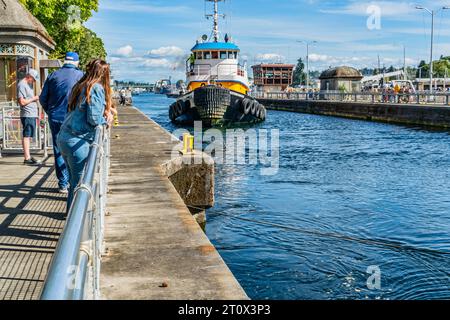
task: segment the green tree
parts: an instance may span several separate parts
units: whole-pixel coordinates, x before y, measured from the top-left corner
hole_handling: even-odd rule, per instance
[[[419,77],[425,78],[429,77],[429,64],[428,64],[423,60],[419,63],[416,75],[418,79]]]
[[[433,61],[433,76],[436,77],[442,78],[446,76],[446,73],[448,77],[448,71],[450,68],[450,57],[447,57],[441,56],[441,60]],[[422,60],[419,65],[418,67],[422,71],[418,70],[417,73],[417,77],[427,78],[430,77],[430,65],[426,63],[426,62]]]
[[[446,59],[443,58],[443,59],[434,62],[433,65],[433,72],[434,76],[440,78],[444,78],[446,75],[446,70],[450,69],[450,61]]]
[[[394,65],[393,67],[392,65],[388,68],[387,73],[391,73],[396,71],[396,68],[395,70]]]
[[[69,50],[77,52],[80,54],[80,65],[83,69],[89,61],[96,58],[106,59],[107,54],[103,42],[94,32],[83,26],[83,31],[80,40],[78,42],[68,49]]]
[[[67,51],[77,51],[80,55],[81,60],[81,65],[93,58],[106,58],[106,53],[103,43],[94,33],[82,25],[85,22],[92,16],[93,12],[98,10],[98,0],[20,0],[33,15],[42,23],[56,43],[56,48],[51,54],[51,58],[62,59],[64,55]]]
[[[305,84],[306,78],[306,73],[304,72],[305,66],[304,62],[303,61],[301,57],[300,59],[298,59],[297,65],[294,71],[293,76],[293,85],[300,85]]]

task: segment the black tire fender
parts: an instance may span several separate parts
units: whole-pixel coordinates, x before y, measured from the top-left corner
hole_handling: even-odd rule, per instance
[[[175,111],[175,112],[177,116],[177,117],[183,114],[184,110],[184,107],[185,105],[183,101],[180,100],[176,102]]]
[[[257,115],[259,104],[257,101],[253,101],[251,105],[251,113],[253,116],[257,116]]]
[[[262,105],[261,104],[261,109],[260,118],[262,121],[266,120],[266,117],[267,113],[266,108]]]
[[[262,110],[262,105],[258,103],[257,109],[256,110],[255,117],[259,119],[261,118]]]
[[[174,104],[170,105],[169,110],[169,117],[173,122],[177,118],[175,110],[176,103],[172,103]]]
[[[243,110],[245,115],[247,115],[251,113],[252,102],[253,101],[247,98],[245,98],[242,102]]]

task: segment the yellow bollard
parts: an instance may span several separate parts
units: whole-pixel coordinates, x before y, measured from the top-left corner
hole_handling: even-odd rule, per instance
[[[192,153],[194,150],[194,137],[191,135],[187,133],[185,134],[183,134],[183,154]]]

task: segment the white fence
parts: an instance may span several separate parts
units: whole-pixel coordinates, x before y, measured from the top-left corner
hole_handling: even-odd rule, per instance
[[[20,116],[20,107],[13,102],[2,102],[0,105],[0,158],[2,153],[20,153],[23,151],[22,144],[22,126]],[[44,151],[44,155],[47,156],[47,152],[52,148],[52,139],[48,123],[47,117],[44,112],[40,108],[39,116],[36,120],[36,130],[30,148],[33,153]]]

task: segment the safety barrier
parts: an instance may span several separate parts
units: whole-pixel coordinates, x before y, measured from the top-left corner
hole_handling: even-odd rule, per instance
[[[22,127],[20,117],[20,108],[15,102],[0,102],[0,158],[2,153],[17,153],[22,152]],[[36,120],[37,121],[36,130],[30,148],[32,152],[44,151],[44,155],[46,158],[48,150],[52,150],[52,139],[48,123],[48,119],[44,112],[40,109],[39,116]]]
[[[352,93],[348,93],[337,91],[317,91],[315,92],[253,92],[252,95],[256,98],[282,100],[323,100],[328,101],[351,102],[378,103],[399,103],[422,104],[445,105],[450,105],[450,93],[431,93],[427,92],[409,93],[401,93],[397,94],[389,93],[356,92]]]
[[[106,207],[110,154],[109,130],[103,127],[96,127],[94,142],[91,146],[87,161],[79,186],[76,188],[65,226],[58,243],[44,286],[41,296],[41,300],[91,300],[100,298],[100,268],[101,258],[104,251],[104,219]]]

